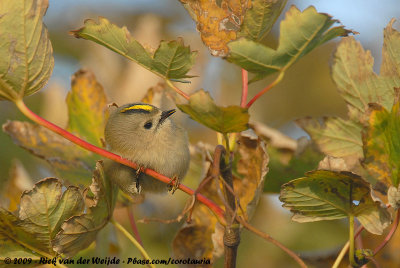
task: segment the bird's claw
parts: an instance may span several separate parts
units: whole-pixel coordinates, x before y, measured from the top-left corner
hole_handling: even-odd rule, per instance
[[[175,191],[179,188],[180,182],[178,177],[177,176],[173,176],[169,182],[168,181],[169,187],[169,192],[171,195],[175,193]]]

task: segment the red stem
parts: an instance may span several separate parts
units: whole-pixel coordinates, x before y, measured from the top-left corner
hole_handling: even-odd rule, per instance
[[[385,246],[392,237],[397,229],[399,222],[400,218],[400,214],[398,209],[396,212],[397,213],[396,216],[395,221],[390,231],[383,241],[382,242],[374,251],[374,256]]]
[[[246,107],[247,98],[248,94],[248,73],[245,69],[241,69],[242,77],[242,90],[241,103],[241,107]]]
[[[174,90],[180,95],[186,99],[187,100],[191,99],[190,98],[189,96],[177,87],[168,79],[166,79],[166,83]]]
[[[138,165],[113,153],[93,145],[79,138],[62,128],[61,128],[39,116],[30,110],[21,99],[15,102],[15,103],[21,112],[30,119],[38,124],[43,126],[60,135],[74,143],[90,151],[107,158],[130,167],[137,169]],[[197,192],[196,196],[197,200],[207,206],[212,212],[216,214],[221,223],[225,223],[224,212],[217,204]],[[156,171],[146,168],[141,171],[167,184],[171,182],[171,178],[165,176],[156,172]],[[182,184],[179,184],[178,188],[188,194],[192,196],[195,192],[190,188]]]
[[[280,72],[277,78],[270,84],[258,93],[247,103],[246,107],[249,108],[250,108],[253,103],[264,94],[272,88],[281,81],[284,75],[284,72]]]
[[[128,206],[127,208],[128,216],[132,230],[136,240],[139,242],[142,247],[143,247],[143,243],[140,236],[134,217],[133,211],[133,207],[132,206]]]

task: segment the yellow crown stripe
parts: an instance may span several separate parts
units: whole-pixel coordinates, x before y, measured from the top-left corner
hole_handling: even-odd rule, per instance
[[[152,111],[153,109],[153,107],[149,105],[143,104],[137,104],[139,105],[134,105],[123,109],[121,112],[125,112],[129,110],[139,110]]]

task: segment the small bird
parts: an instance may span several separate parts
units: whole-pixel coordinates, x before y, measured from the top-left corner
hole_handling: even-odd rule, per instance
[[[145,103],[134,103],[121,106],[111,112],[105,128],[105,140],[108,150],[139,165],[140,167],[152,169],[159,173],[178,181],[183,179],[189,167],[190,157],[187,134],[185,130],[173,122],[169,117],[176,111],[175,109],[163,111],[156,107]],[[104,162],[106,176],[114,182],[125,192],[132,195],[149,192],[165,192],[169,189],[173,193],[176,189],[154,178],[129,167],[106,158]]]

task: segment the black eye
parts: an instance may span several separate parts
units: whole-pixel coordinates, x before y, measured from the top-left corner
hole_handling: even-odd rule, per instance
[[[146,122],[144,126],[144,128],[149,129],[152,127],[152,122],[150,121],[148,122]]]

